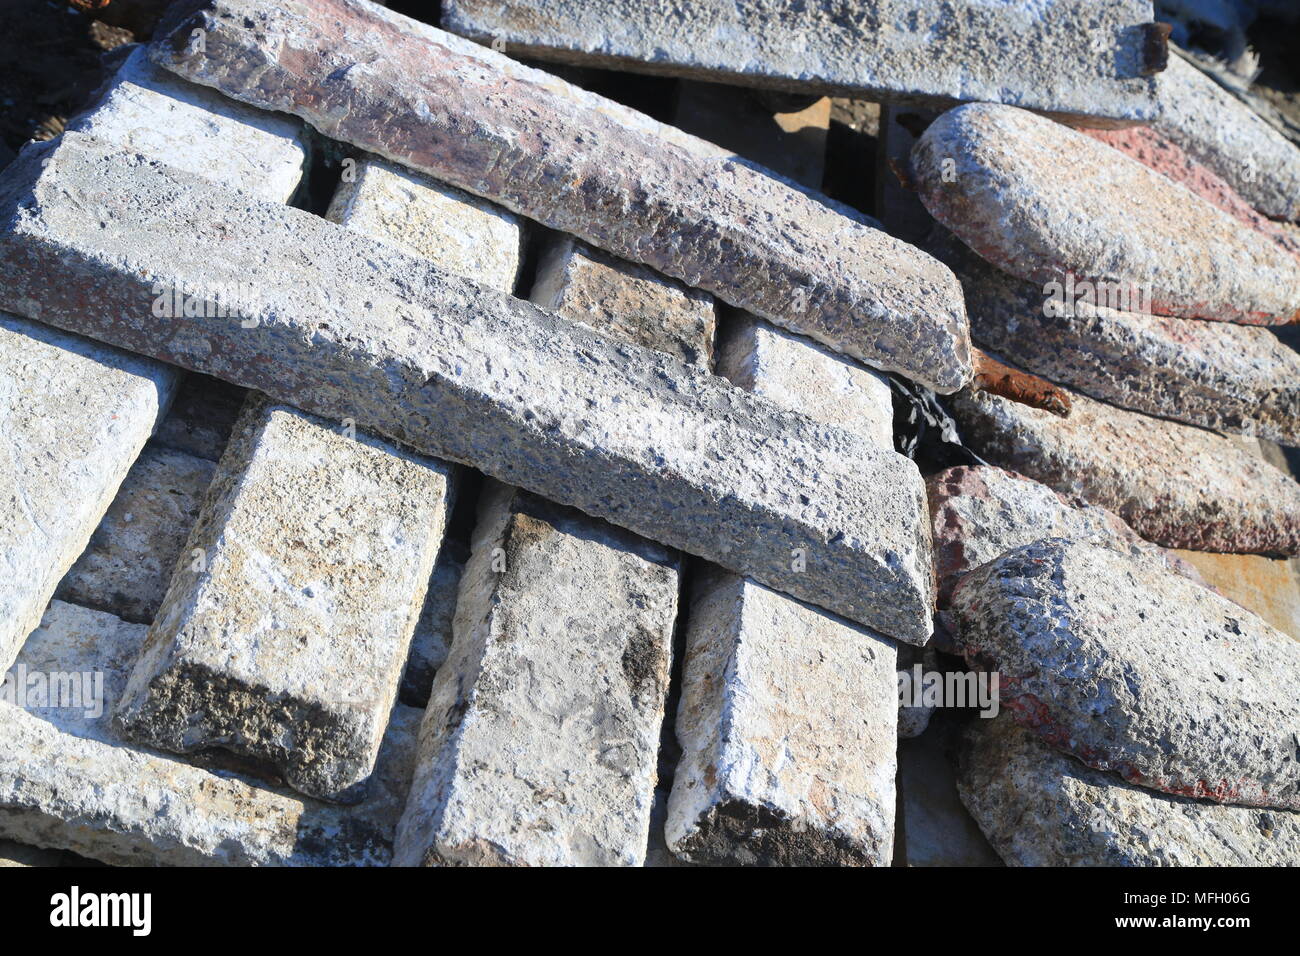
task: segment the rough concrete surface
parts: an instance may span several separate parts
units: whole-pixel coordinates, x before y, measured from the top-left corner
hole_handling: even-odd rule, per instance
[[[687,861],[757,865],[888,865],[893,853],[898,702],[895,646],[873,634],[734,575],[714,571],[698,576],[691,604],[682,695],[675,728],[684,753],[675,773],[665,833],[669,848]]]
[[[1098,771],[1056,751],[1005,714],[991,721],[974,721],[969,729],[958,778],[960,796],[1003,859],[1013,866],[1129,867],[1176,866],[1300,866],[1300,813],[1221,805],[1151,791],[1125,782],[1115,775]]]
[[[562,237],[549,244],[542,253],[530,298],[534,303],[587,326],[608,337],[651,348],[708,371],[712,366],[716,320],[712,297],[652,272],[644,267],[620,261],[567,237]]]
[[[1182,147],[1184,151],[1217,173],[1262,213],[1274,219],[1300,219],[1300,150],[1237,98],[1179,56],[1170,57],[1168,68],[1158,79],[1160,114],[1153,124],[1157,130]]]
[[[1300,809],[1300,769],[1296,761],[1295,727],[1300,726],[1300,644],[1225,598],[1172,573],[1159,562],[1091,544],[1051,537],[1013,550],[965,576],[952,595],[953,620],[966,662],[982,670],[999,672],[1003,708],[1053,746],[1097,769],[1114,771],[1132,783],[1170,793],[1237,805]]]
[[[0,290],[0,305],[256,389],[328,418],[346,418],[441,458],[454,460],[727,567],[900,639],[921,643],[930,635],[931,573],[921,480],[912,462],[836,428],[820,425],[656,352],[610,341],[537,307],[457,277],[300,210],[260,203],[70,133],[57,144],[28,147],[0,191],[0,259],[11,278]],[[159,319],[143,313],[156,276],[178,285],[222,288],[217,316]],[[109,234],[75,210],[78,202],[97,206],[115,222]],[[101,308],[90,314],[81,306],[89,295]],[[337,281],[322,289],[321,274]]]
[[[357,0],[292,0],[272,6],[251,0],[211,0],[162,31],[150,53],[164,67],[254,105],[298,114],[322,133],[457,186],[633,262],[638,262],[882,369],[900,372],[944,393],[958,389],[970,378],[969,342],[959,285],[946,268],[915,248],[836,211],[814,197],[716,149],[680,145],[686,134],[664,137],[644,118],[450,34]],[[193,36],[203,30],[202,50]]]
[[[893,448],[893,417],[892,392],[886,377],[831,352],[806,339],[777,328],[755,316],[742,314],[729,317],[717,359],[717,373],[738,387],[818,420],[853,431],[883,448]]]
[[[0,312],[0,431],[6,451],[0,455],[0,502],[7,517],[0,525],[0,670],[10,665],[27,634],[36,627],[60,580],[86,546],[135,459],[171,401],[179,375],[174,368],[45,326]]]
[[[1154,315],[1081,304],[1067,309],[1047,300],[1041,287],[1002,273],[952,239],[939,254],[962,278],[974,339],[1022,368],[1115,405],[1196,425],[1264,437],[1291,445],[1300,444],[1300,354],[1282,343],[1271,329]]]
[[[981,104],[955,108],[932,123],[913,148],[912,164],[920,197],[931,214],[992,265],[1046,289],[1051,282],[1074,290],[1076,299],[1132,311],[1264,325],[1283,324],[1300,318],[1300,257],[1138,161],[1083,134],[1020,109]]]
[[[150,624],[157,612],[200,509],[216,466],[210,461],[149,443],[137,458],[84,551],[58,585],[55,596],[67,602],[106,611],[130,622]]]
[[[989,100],[1055,113],[1074,114],[1086,122],[1150,120],[1156,113],[1151,55],[1143,26],[1152,20],[1151,4],[1126,0],[1059,0],[1030,4],[962,0],[937,6],[922,0],[841,4],[823,0],[800,4],[769,0],[739,4],[725,0],[623,0],[594,4],[578,0],[524,0],[508,4],[485,0],[448,0],[443,6],[442,25],[478,40],[504,42],[511,53],[679,76],[714,78],[737,84],[856,95],[868,99],[940,106],[954,101]]]
[[[182,754],[219,748],[273,766],[296,790],[323,798],[355,803],[364,795],[394,703],[412,635],[441,539],[449,506],[447,467],[364,436],[349,437],[342,427],[255,396],[249,402],[214,477],[203,511],[185,548],[196,557],[180,562],[115,715],[120,729],[135,741]]]
[[[513,292],[519,271],[524,237],[523,227],[518,218],[481,199],[381,160],[366,157],[345,173],[334,194],[326,218],[379,240],[391,243],[411,255],[427,259],[443,269],[507,293]]]
[[[90,718],[84,708],[42,706],[38,699],[29,710],[0,701],[0,837],[50,849],[65,849],[110,865],[265,865],[320,866],[386,865],[390,861],[393,834],[409,783],[419,711],[401,706],[395,710],[370,798],[359,807],[343,808],[304,799],[235,774],[205,770],[119,741],[106,713]],[[19,662],[40,673],[103,674],[103,698],[108,704],[119,699],[147,629],[106,614],[55,601],[19,656]]]
[[[130,53],[91,106],[67,128],[134,151],[270,201],[288,202],[300,185],[307,158],[306,132],[301,122],[283,115],[252,109],[200,85],[189,83],[150,62],[145,48],[139,46]]]
[[[929,476],[927,483],[940,607],[947,605],[952,589],[965,574],[1015,548],[1050,536],[1107,545],[1126,551],[1146,554],[1195,582],[1205,584],[1195,567],[1184,558],[1143,540],[1116,514],[1077,498],[1072,500],[1029,478],[991,466],[958,466]]]
[[[436,675],[424,725],[411,795],[399,831],[395,860],[398,865],[640,865],[644,862],[656,779],[656,761],[667,690],[679,585],[677,557],[665,549],[514,488],[496,484],[485,492],[469,561],[462,577],[450,655]]]
[[[963,392],[951,404],[963,438],[984,460],[1040,481],[1064,495],[1080,498],[1118,514],[1141,536],[1164,547],[1223,552],[1271,554],[1300,554],[1300,486],[1288,475],[1215,432],[1128,411],[1069,392],[1073,408],[1066,419],[983,392]]]

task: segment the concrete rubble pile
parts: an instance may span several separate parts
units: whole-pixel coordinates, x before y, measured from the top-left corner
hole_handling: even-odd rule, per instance
[[[931,3],[787,4],[451,0],[426,24],[364,0],[188,0],[171,5],[148,42],[115,57],[96,97],[56,140],[28,144],[0,176],[0,501],[0,864],[273,866],[1300,865],[1300,485],[1277,444],[1300,447],[1300,361],[1286,327],[1300,318],[1300,149],[1175,54],[1147,2]],[[874,201],[846,203],[834,124],[846,115],[877,159]]]

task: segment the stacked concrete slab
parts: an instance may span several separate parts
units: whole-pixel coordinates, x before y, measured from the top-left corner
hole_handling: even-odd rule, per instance
[[[30,148],[17,160],[0,203],[9,227],[0,239],[0,256],[15,278],[0,291],[4,304],[263,391],[314,413],[367,426],[431,455],[457,461],[719,563],[904,640],[925,641],[929,630],[929,540],[909,521],[877,521],[876,515],[920,515],[923,501],[914,465],[894,453],[740,391],[667,356],[634,345],[614,344],[576,323],[461,278],[305,212],[253,201],[170,167],[141,165],[127,154],[69,133],[57,145]],[[167,338],[139,316],[140,301],[155,278],[232,290],[215,316],[170,318]],[[70,200],[89,191],[116,223],[112,234],[90,229]],[[93,287],[105,314],[87,316],[77,305]],[[796,548],[808,549],[807,567],[794,572],[788,556]],[[323,274],[336,279],[326,290],[316,279]]]
[[[390,861],[393,834],[408,785],[419,712],[402,706],[395,711],[370,795],[360,806],[344,808],[309,800],[226,769],[205,769],[123,741],[115,732],[103,707],[51,706],[51,700],[33,695],[25,706],[0,700],[0,836],[34,846],[68,850],[111,865],[271,865],[310,866],[385,865]],[[23,648],[17,663],[28,677],[62,675],[97,679],[101,703],[119,699],[148,628],[55,600]]]
[[[607,524],[547,503],[518,489],[494,483],[483,495],[470,559],[461,578],[450,652],[434,681],[410,802],[402,822],[397,861],[403,864],[644,865],[647,853],[679,589],[680,555]],[[707,368],[713,345],[714,313],[711,297],[562,238],[544,248],[531,294],[534,300],[617,341],[634,342]]]
[[[969,343],[959,286],[943,266],[911,247],[768,174],[680,133],[665,137],[643,116],[456,37],[357,0],[266,5],[252,0],[213,0],[166,28],[150,49],[158,62],[186,77],[265,109],[295,112],[326,135],[392,159],[684,282],[882,369],[901,372],[947,393],[971,378]],[[283,59],[277,52],[287,43],[305,54]],[[354,62],[367,62],[368,70],[339,69]]]
[[[176,369],[6,315],[0,325],[3,338],[0,409],[13,453],[6,460],[3,482],[14,517],[0,534],[0,560],[7,568],[0,585],[0,665],[8,666],[25,635],[35,626],[61,578],[87,544],[131,466],[169,406],[179,379]],[[299,125],[291,121],[241,106],[209,91],[186,83],[151,65],[140,49],[122,63],[95,105],[71,125],[107,142],[118,144],[274,202],[285,202],[298,185],[306,153]],[[82,311],[97,309],[93,295],[82,303]],[[166,291],[154,288],[146,306]]]
[[[1103,3],[1062,0],[1036,4],[961,2],[937,6],[920,0],[901,3],[869,2],[846,6],[821,0],[795,6],[773,0],[741,4],[717,0],[615,2],[592,5],[581,0],[529,0],[508,4],[484,0],[453,0],[443,5],[443,26],[483,42],[504,43],[509,51],[552,59],[791,90],[842,93],[874,99],[942,107],[955,101],[996,101],[1095,122],[1148,121],[1157,115],[1152,74],[1164,66],[1164,40],[1153,23],[1150,4],[1131,0]]]

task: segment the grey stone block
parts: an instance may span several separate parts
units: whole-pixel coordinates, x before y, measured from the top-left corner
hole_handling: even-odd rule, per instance
[[[952,618],[965,660],[975,668],[999,673],[1002,707],[1051,745],[1097,769],[1114,771],[1131,783],[1170,793],[1238,805],[1300,810],[1300,770],[1297,766],[1295,729],[1300,723],[1300,644],[1226,599],[1167,570],[1163,563],[1092,544],[1051,537],[1013,550],[968,574],[953,591]]]
[[[64,601],[105,611],[131,622],[150,624],[160,606],[177,561],[181,559],[190,531],[197,519],[215,467],[213,462],[149,443],[137,458],[87,547],[59,585],[54,596]]]
[[[1064,310],[1049,302],[1039,286],[1017,280],[991,266],[953,240],[941,256],[963,280],[973,336],[981,344],[1028,371],[1122,407],[1201,426],[1268,438],[1290,445],[1300,445],[1300,354],[1282,344],[1271,329],[1162,316],[1081,304]]]
[[[185,548],[196,557],[181,561],[116,711],[117,726],[133,740],[180,754],[219,748],[276,768],[296,790],[323,798],[355,803],[364,795],[395,700],[414,627],[441,539],[448,506],[447,467],[365,436],[349,437],[342,427],[259,398],[251,399],[217,470],[201,516]]]
[[[1143,538],[1166,547],[1237,553],[1300,554],[1300,486],[1292,478],[1218,433],[1113,407],[1070,391],[1071,413],[1066,419],[984,392],[964,392],[953,398],[952,408],[964,440],[987,461],[1037,480],[1068,497],[1077,497],[1116,513]]]
[[[484,495],[470,559],[462,578],[451,654],[434,681],[409,801],[399,831],[395,862],[400,865],[641,865],[646,849],[678,591],[677,557],[659,546],[507,486],[495,485]]]
[[[259,865],[326,866],[385,865],[390,861],[393,832],[405,798],[420,712],[403,706],[395,709],[370,797],[361,805],[350,809],[308,800],[225,771],[213,772],[122,742],[112,729],[107,712],[94,718],[83,708],[33,706],[28,709],[0,700],[0,837],[51,849],[65,849],[110,865]],[[100,674],[106,704],[118,700],[148,629],[106,614],[55,601],[19,656],[19,663],[43,674]]]
[[[649,349],[611,342],[549,312],[449,274],[300,210],[265,204],[72,134],[55,144],[29,147],[0,192],[0,259],[11,278],[0,290],[0,305],[256,389],[328,418],[348,418],[432,455],[465,464],[727,567],[903,640],[921,643],[929,637],[932,579],[922,483],[913,463],[839,429],[815,423]],[[163,325],[149,311],[158,279],[171,286],[222,290],[214,316],[169,318]],[[81,212],[95,205],[114,221],[112,232],[102,231]],[[89,314],[81,305],[89,295],[101,306]]]
[[[628,260],[641,263],[874,366],[908,375],[941,392],[955,391],[971,378],[969,340],[959,286],[948,270],[920,251],[835,210],[807,193],[681,133],[665,135],[642,116],[442,31],[355,0],[295,0],[269,5],[249,0],[210,0],[165,28],[150,49],[157,63],[258,107],[298,114],[323,133],[478,195]],[[300,52],[291,58],[279,55],[288,46]]]
[[[927,483],[940,607],[945,606],[955,584],[967,573],[1017,547],[1051,536],[1087,541],[1147,555],[1165,564],[1169,569],[1201,584],[1206,584],[1194,567],[1174,554],[1142,539],[1114,513],[1079,499],[1070,500],[1034,480],[990,466],[950,468],[927,478]]]
[[[702,574],[692,597],[682,695],[675,728],[683,753],[674,778],[665,833],[669,848],[690,862],[772,865],[889,865],[893,849],[898,702],[895,646],[875,635],[732,574]]]
[[[1266,236],[1136,160],[1088,136],[1028,112],[1007,107],[980,104],[960,107],[939,117],[919,139],[911,157],[919,195],[930,213],[991,264],[1071,303],[1082,301],[1128,311],[1264,325],[1285,324],[1300,316],[1300,259]]]
[[[1236,191],[1262,213],[1276,219],[1300,219],[1300,149],[1237,98],[1178,55],[1170,58],[1168,68],[1158,79],[1159,114],[1152,125],[1233,186]]]
[[[0,523],[0,671],[11,663],[29,632],[36,627],[58,584],[86,546],[135,459],[172,399],[180,373],[167,365],[0,312],[0,429],[7,452],[0,457],[0,502],[8,519]]]
[[[1152,791],[1126,783],[1114,774],[1098,771],[1056,751],[1005,714],[991,721],[975,721],[970,729],[958,781],[962,800],[1004,859],[1011,865],[1048,867],[1213,866],[1300,866],[1300,813],[1220,805]]]
[[[855,432],[885,450],[894,448],[892,391],[885,377],[821,347],[808,339],[783,331],[754,316],[741,314],[728,320],[717,360],[717,372],[735,385],[816,420]]]
[[[332,199],[326,218],[376,239],[395,245],[409,254],[429,260],[444,270],[507,293],[514,291],[519,272],[524,234],[520,219],[479,198],[381,160],[365,158],[346,171]]]
[[[123,147],[270,201],[287,202],[295,193],[303,176],[307,153],[305,130],[300,122],[283,115],[253,109],[202,86],[187,82],[151,63],[145,48],[139,46],[128,56],[88,110],[70,122],[67,128]]]
[[[716,321],[713,299],[704,293],[686,288],[643,267],[620,261],[565,236],[549,245],[543,252],[529,300],[574,321],[580,322],[610,338],[654,349],[706,370],[711,368]]]
[[[489,0],[448,0],[443,7],[443,26],[478,40],[504,42],[509,52],[579,63],[785,89],[845,93],[871,99],[940,106],[955,101],[984,100],[1077,116],[1085,120],[1149,121],[1157,112],[1151,73],[1162,60],[1161,43],[1150,38],[1151,4],[1133,0],[1054,0],[1034,4],[969,0],[940,4],[916,0],[841,4],[821,0],[795,5],[777,0],[737,3],[726,0],[617,0],[595,4],[577,0],[522,0],[506,4]]]

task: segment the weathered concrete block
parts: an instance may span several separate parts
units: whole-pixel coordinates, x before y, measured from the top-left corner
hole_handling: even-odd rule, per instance
[[[451,35],[358,0],[293,0],[273,5],[247,0],[212,0],[189,12],[180,11],[150,48],[156,62],[188,78],[263,108],[295,113],[327,135],[415,169],[702,290],[875,366],[912,377],[941,392],[953,392],[971,378],[969,343],[959,286],[948,270],[923,253],[718,150],[691,144],[684,133],[664,138],[644,117]]]
[[[1248,553],[1300,554],[1300,486],[1287,475],[1214,432],[1120,409],[1071,392],[1070,417],[1063,418],[983,392],[964,392],[953,399],[952,408],[965,442],[987,461],[1038,480],[1066,496],[1080,498],[1118,514],[1142,537],[1169,548]]]
[[[376,239],[393,244],[409,254],[427,259],[445,270],[507,293],[514,291],[522,255],[523,229],[518,218],[476,197],[380,160],[365,158],[339,183],[326,218]]]
[[[776,865],[888,865],[892,856],[897,736],[896,650],[890,642],[735,575],[701,575],[692,599],[682,697],[675,728],[683,750],[669,804],[665,838],[672,851],[687,861]]]
[[[1070,500],[1037,481],[992,466],[961,466],[929,476],[927,482],[940,606],[947,606],[952,589],[966,573],[1016,548],[1050,536],[1090,542],[1146,555],[1165,564],[1172,571],[1204,585],[1204,580],[1186,560],[1140,538],[1121,518],[1107,510],[1077,498]]]
[[[87,547],[58,586],[54,596],[67,602],[106,611],[130,622],[150,624],[160,607],[174,568],[198,516],[215,467],[213,462],[149,443],[137,458]]]
[[[678,593],[676,558],[665,549],[512,488],[496,485],[485,492],[471,557],[462,579],[451,654],[434,681],[409,802],[400,826],[395,861],[398,865],[641,865],[646,848]]]
[[[365,792],[396,696],[411,637],[442,535],[447,509],[447,467],[365,436],[350,437],[342,427],[258,398],[251,399],[217,470],[201,516],[185,548],[196,557],[180,563],[116,712],[123,735],[150,746],[186,754],[218,747],[275,767],[295,789],[319,797],[355,803]]]
[[[1020,281],[992,267],[953,240],[939,255],[962,277],[972,328],[976,340],[1022,368],[1119,406],[1206,427],[1261,436],[1293,445],[1300,444],[1300,355],[1265,328],[1162,316],[1049,299],[1036,284]]]
[[[1113,770],[1132,783],[1171,793],[1239,805],[1300,809],[1300,770],[1296,763],[1295,727],[1300,726],[1300,645],[1232,602],[1169,571],[1161,563],[1092,544],[1050,538],[1011,551],[968,574],[952,592],[953,619],[964,656],[971,666],[1000,673],[1002,706],[1051,745],[1100,770]]]
[[[135,459],[173,397],[179,373],[166,365],[0,312],[0,430],[9,452],[0,458],[0,501],[8,518],[0,523],[0,671],[9,666],[28,633],[36,627],[57,585],[85,547]]]
[[[1300,150],[1239,100],[1181,57],[1174,55],[1158,81],[1159,114],[1152,125],[1197,160],[1213,170],[1262,213],[1276,219],[1300,219]]]
[[[1269,236],[1294,253],[1300,253],[1300,240],[1292,223],[1271,221],[1249,204],[1229,182],[1189,154],[1165,135],[1150,127],[1139,126],[1115,130],[1087,130],[1088,135],[1121,151],[1200,196],[1246,225]]]
[[[617,260],[565,236],[548,246],[543,252],[530,298],[536,304],[592,328],[608,337],[654,349],[706,370],[711,367],[716,321],[713,299],[706,294],[680,285],[643,267]]]
[[[912,156],[919,194],[929,212],[990,263],[1021,279],[1074,293],[1073,299],[1131,311],[1255,324],[1282,324],[1300,317],[1300,257],[1137,161],[1085,135],[1024,111],[992,105],[971,105],[952,110],[935,121],[918,141]]]
[[[930,635],[931,570],[921,480],[913,463],[837,428],[820,425],[651,350],[615,343],[533,305],[474,284],[298,209],[254,202],[184,172],[145,162],[72,133],[55,145],[29,146],[0,191],[0,259],[10,279],[0,287],[0,305],[268,393],[321,416],[346,418],[441,458],[457,461],[730,568],[902,640],[924,642]],[[158,318],[149,313],[153,283],[222,289],[204,301],[223,305],[213,316]],[[104,208],[115,228],[101,231],[81,213],[90,204]],[[89,296],[100,305],[92,314],[81,308]]]
[[[726,324],[717,359],[717,372],[738,387],[815,419],[857,433],[882,448],[893,449],[892,392],[885,377],[755,317],[743,314],[732,317]]]
[[[941,5],[916,0],[838,4],[824,0],[798,5],[772,0],[738,4],[721,0],[693,0],[687,4],[658,0],[625,0],[596,4],[573,0],[527,0],[506,4],[484,0],[451,0],[443,5],[443,26],[476,39],[505,41],[510,51],[551,59],[783,89],[846,93],[870,99],[942,105],[955,101],[988,100],[1093,120],[1147,121],[1157,114],[1152,73],[1163,65],[1163,42],[1153,31],[1151,4],[1126,0],[1060,0],[1031,4],[969,0]]]
[[[128,56],[88,110],[69,124],[68,128],[120,146],[237,189],[244,190],[268,201],[287,202],[297,189],[303,175],[307,152],[305,133],[301,123],[285,116],[252,109],[202,86],[186,82],[150,62],[145,48],[138,47]]]
[[[0,700],[0,836],[39,846],[67,850],[113,865],[386,865],[391,858],[392,836],[409,784],[419,711],[399,706],[394,713],[370,795],[364,804],[349,809],[307,800],[226,772],[212,772],[119,741],[106,713],[92,717],[84,707],[49,707],[36,698],[28,709]],[[41,675],[102,675],[103,700],[109,705],[119,699],[148,629],[106,614],[55,601],[19,656],[18,663]]]
[[[962,799],[1002,857],[1014,866],[1300,866],[1300,813],[1220,805],[1154,792],[1128,784],[1115,775],[1092,769],[1052,749],[1005,714],[991,721],[974,721],[969,731],[958,782]]]

